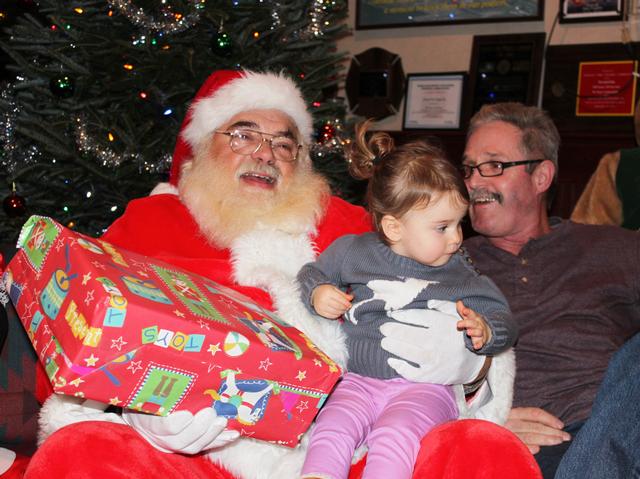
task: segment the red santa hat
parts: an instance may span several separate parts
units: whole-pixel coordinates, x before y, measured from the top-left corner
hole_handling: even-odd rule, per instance
[[[301,92],[293,80],[280,73],[261,73],[246,71],[219,70],[212,73],[198,91],[183,122],[173,155],[170,176],[170,184],[177,185],[182,165],[193,157],[193,152],[201,142],[210,138],[211,134],[235,115],[244,111],[255,109],[276,109],[288,115],[294,122],[300,132],[302,141],[310,141],[313,126],[312,117],[308,110]]]

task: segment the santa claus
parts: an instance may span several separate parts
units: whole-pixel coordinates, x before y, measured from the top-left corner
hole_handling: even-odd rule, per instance
[[[297,271],[342,234],[367,232],[372,228],[366,211],[330,195],[326,181],[313,170],[307,149],[312,135],[312,118],[294,81],[280,74],[228,71],[219,71],[212,74],[199,91],[186,117],[174,154],[170,183],[158,186],[151,196],[132,201],[123,216],[110,227],[103,238],[115,245],[183,267],[246,294],[304,332],[318,346],[341,365],[346,364],[345,345],[339,322],[324,320],[307,312],[299,298],[295,281]],[[294,449],[242,437],[225,427],[227,422],[210,407],[194,415],[184,410],[164,418],[132,412],[111,412],[96,403],[52,395],[42,408],[40,419],[40,447],[29,464],[25,477],[45,477],[297,478],[305,454],[306,438]],[[413,477],[539,477],[533,457],[513,434],[491,422],[474,419],[443,424],[424,439]],[[395,369],[407,379],[461,384],[475,378],[485,359],[480,359],[465,369],[459,366],[469,363],[461,332],[455,330],[456,317],[436,310],[423,312],[408,321],[427,326],[419,337],[399,323],[385,330],[384,348],[396,355]],[[510,406],[512,357],[489,371],[495,387],[492,394],[487,380],[476,394],[482,417],[502,422]],[[429,324],[452,323],[448,340],[430,332]],[[477,408],[461,402],[462,416],[470,416]],[[351,477],[358,477],[363,461],[353,467]]]

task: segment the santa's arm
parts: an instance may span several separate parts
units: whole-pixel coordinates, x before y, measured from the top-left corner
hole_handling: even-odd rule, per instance
[[[54,394],[47,399],[40,412],[39,422],[38,445],[42,444],[52,433],[63,427],[76,423],[88,421],[98,421],[129,425],[154,447],[162,452],[188,454],[196,454],[206,450],[222,447],[239,438],[239,432],[234,430],[226,430],[227,418],[218,417],[213,407],[204,408],[195,415],[187,411],[180,411],[163,417],[126,410],[121,414],[104,411],[108,405],[94,401]]]
[[[458,385],[476,382],[487,357],[470,351],[465,344],[464,333],[457,330],[454,324],[460,319],[455,310],[455,303],[443,301],[430,301],[428,310],[417,310],[397,311],[390,314],[397,322],[384,324],[380,329],[383,335],[382,348],[397,356],[388,360],[389,364],[398,374],[411,381]],[[493,357],[486,380],[482,380],[478,389],[469,401],[465,401],[461,386],[457,388],[458,403],[461,417],[477,417],[503,424],[511,407],[515,372],[515,358],[512,349],[508,350]]]
[[[106,413],[105,410],[108,406],[98,402],[74,397],[52,394],[44,403],[39,413],[38,426],[38,445],[41,445],[52,433],[65,426],[79,422],[90,421],[102,421],[125,424],[120,415],[113,413]]]

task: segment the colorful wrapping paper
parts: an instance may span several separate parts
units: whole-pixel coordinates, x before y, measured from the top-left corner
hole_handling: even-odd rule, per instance
[[[229,426],[247,436],[293,447],[309,426],[341,374],[339,367],[300,332],[241,294],[205,278],[144,256],[116,248],[108,243],[70,231],[48,217],[32,216],[24,226],[19,241],[19,251],[8,265],[3,277],[9,295],[57,393],[93,399],[104,403],[163,416],[179,409],[196,412],[205,407],[213,407],[218,414],[229,419]]]

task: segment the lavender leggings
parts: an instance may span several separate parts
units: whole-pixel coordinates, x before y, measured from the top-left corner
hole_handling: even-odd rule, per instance
[[[369,448],[363,479],[379,478],[410,479],[422,437],[436,425],[456,418],[459,414],[451,386],[407,382],[403,379],[384,380],[365,377],[348,372],[338,385],[319,414],[311,438],[306,459],[302,471],[302,477],[319,477],[329,479],[347,479],[354,450],[365,442]]]

